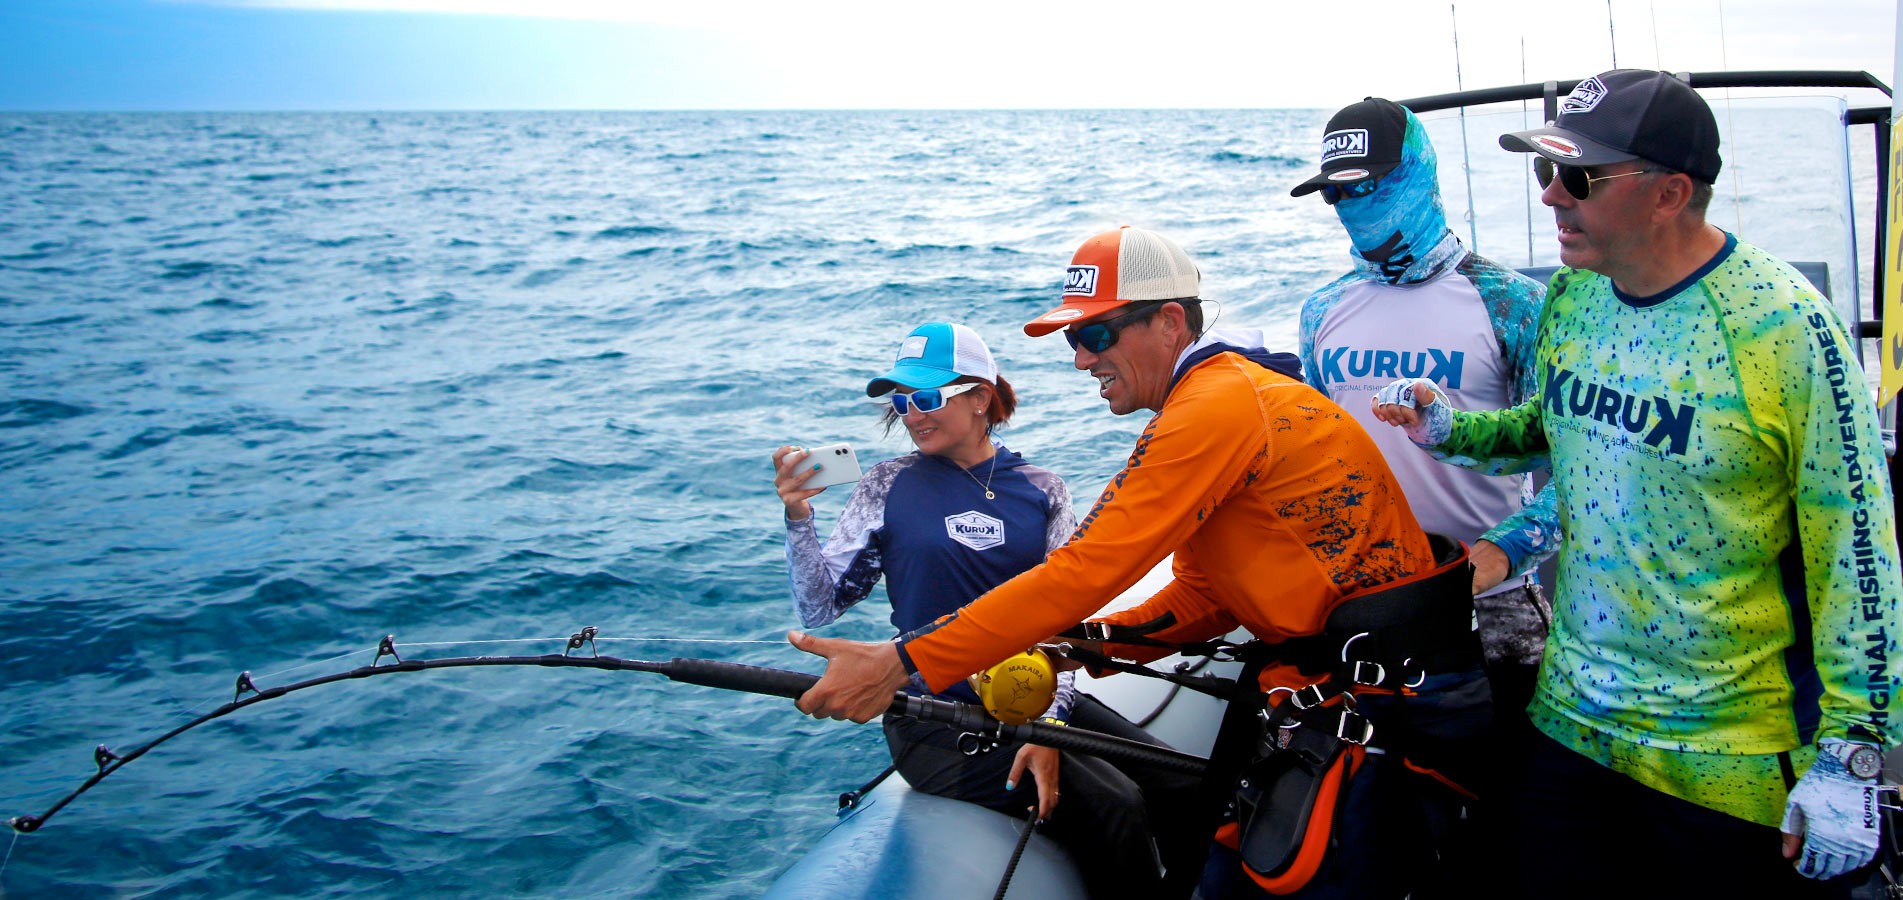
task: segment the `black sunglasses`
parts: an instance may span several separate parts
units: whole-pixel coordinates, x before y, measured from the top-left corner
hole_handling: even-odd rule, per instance
[[[1654,173],[1662,170],[1651,168],[1600,176],[1591,175],[1582,167],[1554,163],[1545,157],[1536,155],[1534,159],[1535,176],[1543,190],[1551,184],[1556,174],[1567,193],[1577,200],[1584,201],[1590,196],[1592,185],[1596,182],[1635,175]]]
[[[1345,198],[1356,198],[1370,195],[1375,191],[1377,178],[1368,178],[1360,181],[1344,185],[1328,184],[1322,185],[1319,190],[1326,205],[1333,205]]]
[[[1121,330],[1146,320],[1165,303],[1174,302],[1184,303],[1194,302],[1196,298],[1186,298],[1178,300],[1143,301],[1138,308],[1119,316],[1106,320],[1064,330],[1063,335],[1074,351],[1080,347],[1094,353],[1102,353],[1117,343]]]

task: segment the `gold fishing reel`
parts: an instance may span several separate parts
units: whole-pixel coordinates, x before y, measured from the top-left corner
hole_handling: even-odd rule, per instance
[[[980,703],[991,716],[1006,724],[1021,725],[1042,714],[1049,708],[1057,688],[1057,672],[1050,659],[1042,650],[1036,648],[1010,656],[984,671],[969,676],[968,683],[979,698]]]

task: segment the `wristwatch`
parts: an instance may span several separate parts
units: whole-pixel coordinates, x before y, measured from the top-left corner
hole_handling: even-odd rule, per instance
[[[1854,777],[1867,780],[1878,778],[1882,771],[1883,759],[1881,751],[1873,745],[1845,741],[1847,742],[1834,742],[1828,751],[1837,758]]]

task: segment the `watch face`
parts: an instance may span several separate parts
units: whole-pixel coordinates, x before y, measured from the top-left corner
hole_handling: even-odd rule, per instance
[[[1854,777],[1865,779],[1875,779],[1882,771],[1882,755],[1876,748],[1868,746],[1856,746],[1845,761],[1846,767]]]

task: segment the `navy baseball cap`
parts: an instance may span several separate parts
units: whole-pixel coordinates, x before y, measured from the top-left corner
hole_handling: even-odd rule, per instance
[[[1327,123],[1321,147],[1321,172],[1290,190],[1291,196],[1303,196],[1330,184],[1357,183],[1386,174],[1402,162],[1407,126],[1407,114],[1403,108],[1390,100],[1371,97],[1341,109]]]
[[[1535,152],[1556,163],[1584,167],[1640,159],[1680,172],[1702,183],[1713,184],[1721,168],[1718,128],[1708,104],[1687,82],[1664,71],[1620,68],[1581,81],[1561,103],[1557,118],[1551,126],[1501,135],[1499,145],[1512,152]]]

